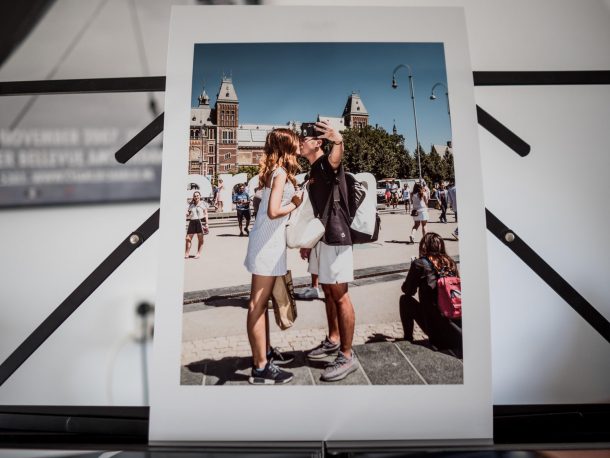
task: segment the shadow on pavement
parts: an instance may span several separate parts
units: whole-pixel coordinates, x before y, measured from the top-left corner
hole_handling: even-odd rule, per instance
[[[213,296],[205,300],[207,306],[219,307],[228,306],[244,308],[248,308],[249,297],[231,297],[217,296]]]
[[[382,334],[375,334],[369,337],[367,343],[353,347],[360,364],[359,370],[342,380],[335,382],[321,382],[320,376],[326,366],[334,360],[334,355],[318,360],[308,360],[305,350],[294,352],[294,362],[280,366],[294,374],[292,385],[392,385],[463,384],[463,362],[453,355],[431,349],[427,341],[411,343],[405,340],[395,340]],[[247,385],[251,369],[251,356],[245,357],[225,357],[218,360],[212,359],[204,359],[181,367],[181,385]]]
[[[385,243],[406,244],[409,245],[414,244],[416,243],[412,242],[405,240],[406,241],[398,240],[388,240],[390,241],[385,241]]]

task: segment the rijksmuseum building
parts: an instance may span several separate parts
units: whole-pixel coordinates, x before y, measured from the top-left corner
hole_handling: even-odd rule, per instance
[[[214,106],[210,106],[210,99],[204,88],[198,99],[198,106],[191,109],[189,163],[188,174],[215,175],[226,173],[237,173],[239,166],[258,166],[268,132],[275,128],[283,127],[300,128],[300,122],[290,121],[283,125],[239,124],[239,101],[231,78],[223,76]],[[369,115],[358,93],[353,92],[348,98],[341,117],[318,116],[317,120],[325,120],[340,132],[346,128],[356,128],[368,125]]]

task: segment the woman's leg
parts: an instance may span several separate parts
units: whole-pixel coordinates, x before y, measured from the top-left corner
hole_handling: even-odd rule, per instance
[[[199,233],[197,234],[198,240],[198,250],[196,255],[195,258],[199,258],[201,255],[202,248],[204,244],[204,238],[203,233]]]
[[[266,365],[267,361],[266,355],[267,349],[266,327],[264,315],[267,314],[267,306],[273,287],[276,277],[272,276],[262,276],[254,274],[252,276],[251,291],[248,309],[247,322],[247,331],[253,357],[253,366],[260,369]]]
[[[413,244],[415,241],[414,236],[416,234],[420,224],[420,221],[414,220],[414,224],[411,231],[410,238],[410,240]]]
[[[422,233],[422,237],[425,236],[426,232],[426,227],[427,221],[425,220],[423,221],[421,221]]]
[[[189,255],[192,242],[192,239],[194,234],[187,234],[186,237],[185,256],[184,255],[185,259],[188,258],[189,258],[190,254]]]

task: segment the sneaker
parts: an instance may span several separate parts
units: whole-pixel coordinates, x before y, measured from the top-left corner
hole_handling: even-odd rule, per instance
[[[247,237],[249,234],[249,229],[247,228],[245,228],[245,233]]]
[[[321,376],[321,380],[329,382],[338,381],[344,379],[351,373],[357,370],[359,366],[359,364],[354,352],[352,350],[352,357],[348,359],[342,352],[339,352],[335,361],[326,367]]]
[[[459,236],[458,235],[457,230],[456,230],[451,233],[452,237],[456,240],[459,240]]]
[[[251,375],[248,380],[250,384],[257,385],[262,385],[285,384],[290,382],[293,378],[293,374],[287,371],[280,369],[276,365],[269,361],[266,365],[263,370],[252,368]]]
[[[276,365],[284,365],[289,364],[294,361],[295,357],[293,353],[286,352],[284,353],[280,352],[277,348],[271,347],[269,352],[267,354],[267,359],[271,362]]]
[[[314,287],[306,287],[294,292],[295,299],[303,300],[307,300],[324,299],[324,295],[322,291],[318,288]]]
[[[414,237],[411,235],[409,237],[410,244],[411,242],[412,244],[415,243]]]
[[[331,342],[327,336],[321,343],[321,344],[316,347],[308,352],[307,353],[307,357],[310,359],[320,359],[336,354],[339,350],[341,344]]]

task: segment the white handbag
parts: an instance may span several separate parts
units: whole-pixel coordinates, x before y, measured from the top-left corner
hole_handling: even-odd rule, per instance
[[[307,185],[303,190],[302,202],[290,215],[286,227],[287,248],[313,248],[323,236],[325,232],[325,228],[320,219],[315,216],[314,210],[308,194]]]

